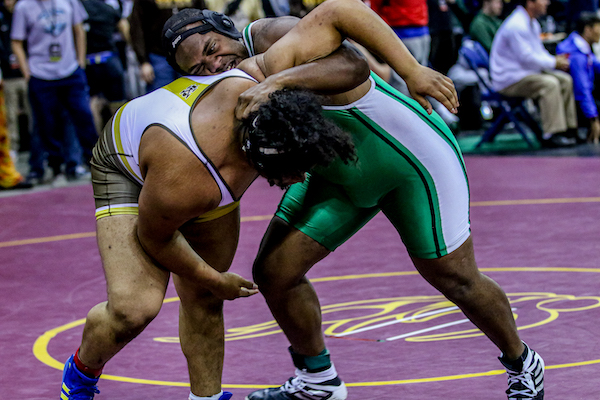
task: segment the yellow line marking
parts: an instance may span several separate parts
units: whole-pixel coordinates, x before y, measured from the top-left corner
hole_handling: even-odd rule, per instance
[[[24,245],[35,244],[58,241],[76,239],[87,238],[96,236],[96,232],[83,232],[85,233],[80,233],[61,235],[36,238],[19,240],[0,242],[0,248]],[[247,222],[269,220],[272,218],[272,215],[265,215],[259,216],[242,217],[240,222]]]
[[[48,330],[36,340],[33,346],[33,352],[36,358],[44,364],[59,370],[63,370],[64,364],[53,358],[48,351],[49,342],[59,334],[73,328],[85,324],[85,318]],[[504,374],[505,370],[493,370],[484,372],[423,378],[382,381],[360,382],[346,382],[346,386],[353,387],[383,386],[447,381],[471,378],[492,376]],[[550,267],[517,267],[513,268],[482,268],[481,271],[510,271],[533,272],[591,272],[600,273],[600,268],[572,268]],[[164,386],[189,387],[189,383],[169,381],[143,379],[111,375],[102,375],[101,379],[133,383]],[[405,275],[416,275],[416,271],[409,272],[385,273],[377,273],[357,275],[351,275],[311,279],[312,282],[320,282],[336,280],[382,277]],[[544,366],[547,369],[557,369],[588,366],[600,363],[600,359]],[[222,388],[253,389],[260,389],[274,387],[279,385],[255,384],[235,384],[223,383]],[[165,299],[165,303],[177,301],[177,297]]]
[[[66,240],[93,237],[97,234],[94,232],[84,232],[86,233],[81,233],[61,235],[45,237],[29,239],[9,241],[5,242],[0,242],[0,248],[7,247],[32,244]]]
[[[471,202],[471,207],[486,206],[522,205],[547,204],[581,203],[600,202],[600,197],[583,197],[581,198],[561,198],[539,199],[507,200],[487,201]],[[0,242],[0,248],[58,241],[74,239],[86,238],[95,236],[95,232],[80,233],[37,238],[2,242]],[[241,217],[241,222],[248,222],[270,220],[274,215],[261,215],[257,216]]]
[[[477,206],[488,206],[511,205],[522,205],[545,204],[551,204],[574,203],[600,202],[600,197],[583,197],[581,198],[561,198],[539,199],[508,200],[485,201],[473,202],[469,203],[472,207]]]

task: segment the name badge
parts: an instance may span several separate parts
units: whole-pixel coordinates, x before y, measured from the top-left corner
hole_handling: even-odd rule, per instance
[[[62,52],[61,45],[58,43],[51,43],[49,47],[49,58],[51,62],[57,62],[61,60],[62,58]]]

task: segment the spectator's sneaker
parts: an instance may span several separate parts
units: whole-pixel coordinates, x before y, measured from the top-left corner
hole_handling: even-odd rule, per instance
[[[69,169],[66,172],[66,177],[67,181],[91,180],[91,173],[81,165],[77,165],[75,168]]]
[[[292,377],[285,384],[278,388],[269,388],[253,392],[246,397],[246,400],[345,400],[347,396],[347,390],[345,384],[337,377],[331,380],[317,384],[315,383],[309,383],[304,381],[298,377]]]
[[[95,394],[99,392],[96,385],[98,378],[91,378],[79,371],[75,365],[74,359],[74,355],[72,355],[65,364],[63,372],[63,378],[60,399],[63,400],[92,400]]]
[[[522,362],[522,369],[519,371],[501,358],[499,359],[506,368],[508,375],[508,390],[506,391],[508,400],[519,400],[523,399],[544,400],[544,361],[535,351],[531,349],[525,344],[526,350],[523,356],[521,356]]]
[[[31,172],[26,176],[25,181],[33,186],[42,184],[44,183],[44,179],[43,174],[42,174],[35,172]]]

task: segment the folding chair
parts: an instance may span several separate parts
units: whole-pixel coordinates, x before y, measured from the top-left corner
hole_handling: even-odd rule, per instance
[[[507,97],[497,92],[493,89],[489,80],[489,55],[481,44],[469,38],[464,38],[459,53],[465,60],[471,69],[476,73],[481,89],[481,100],[486,101],[500,110],[500,113],[494,122],[484,133],[476,146],[477,149],[484,143],[492,142],[496,136],[502,131],[509,122],[513,123],[515,128],[520,134],[529,147],[533,146],[522,124],[523,123],[536,135],[539,140],[542,136],[542,131],[539,125],[527,110],[525,104],[526,98],[516,97]],[[487,77],[483,77],[481,69],[488,73]]]

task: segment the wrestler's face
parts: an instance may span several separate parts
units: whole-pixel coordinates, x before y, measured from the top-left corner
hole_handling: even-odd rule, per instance
[[[181,69],[190,75],[214,75],[235,68],[244,59],[248,57],[247,51],[241,40],[233,39],[212,31],[205,34],[194,34],[185,39],[178,48],[175,57],[177,63]]]

